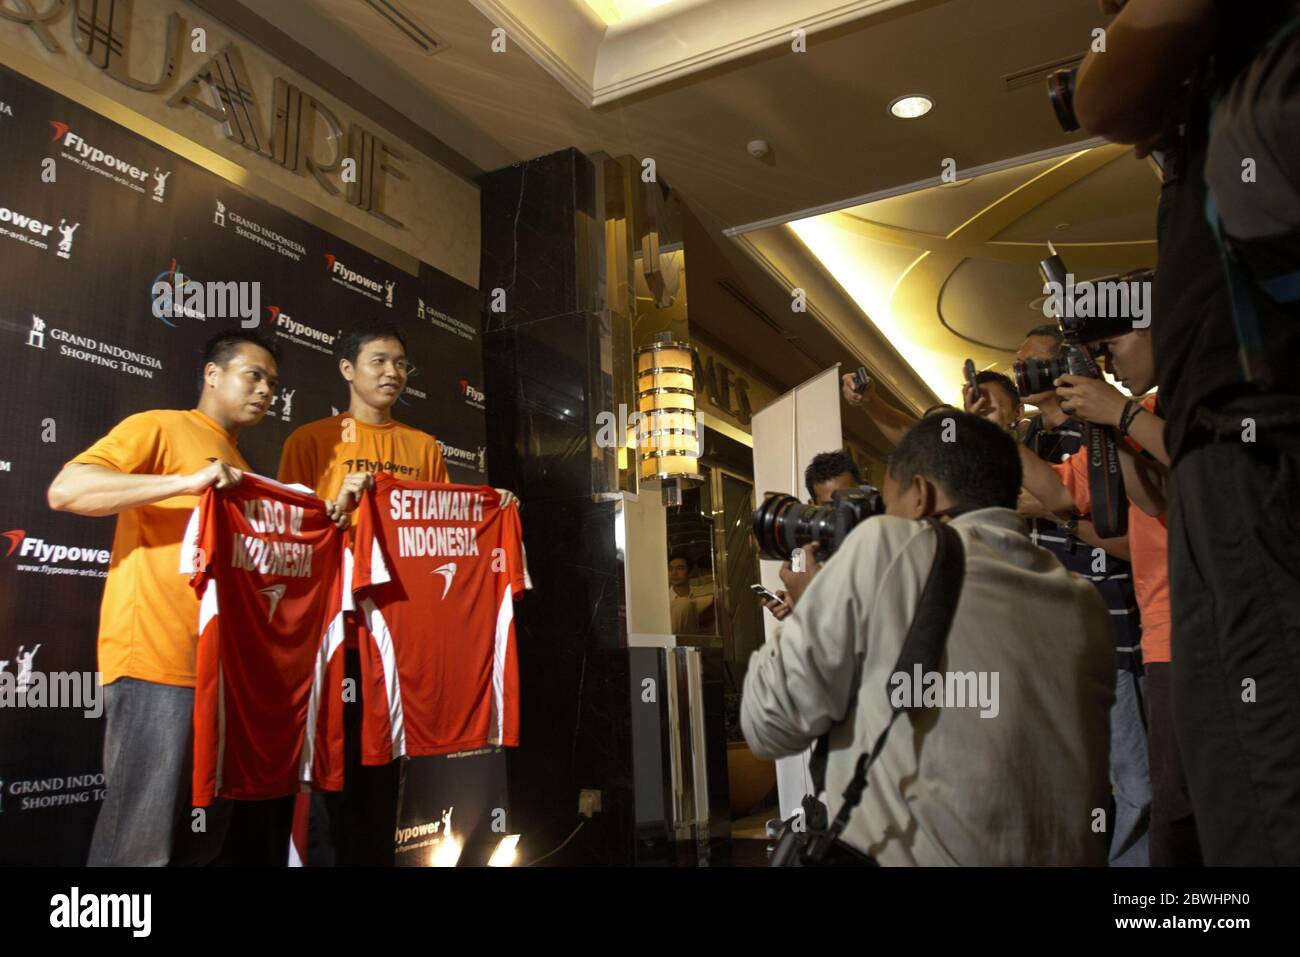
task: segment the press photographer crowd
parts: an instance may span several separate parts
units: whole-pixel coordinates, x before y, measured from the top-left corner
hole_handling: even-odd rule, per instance
[[[880,490],[862,484],[852,460],[843,452],[820,453],[807,467],[808,502],[771,495],[752,520],[764,557],[783,560],[784,591],[763,600],[780,625],[750,662],[740,711],[745,739],[760,757],[788,757],[808,751],[813,794],[783,826],[774,865],[1300,865],[1300,376],[1300,10],[1292,0],[1102,0],[1102,12],[1115,15],[1102,50],[1050,79],[1051,102],[1064,126],[1132,146],[1162,170],[1156,269],[1106,277],[1076,277],[1053,249],[1041,264],[1051,322],[1027,328],[1010,374],[956,367],[965,407],[937,406],[917,419],[883,401],[865,368],[842,379],[847,414],[866,414],[894,446]]]

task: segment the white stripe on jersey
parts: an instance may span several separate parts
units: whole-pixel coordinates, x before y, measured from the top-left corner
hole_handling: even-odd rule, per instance
[[[215,773],[215,785],[214,796],[220,794],[222,787],[226,734],[224,683],[224,671],[219,658],[218,660],[217,702],[218,734]],[[200,604],[199,633],[201,636],[208,624],[219,612],[216,580],[211,578],[206,582]],[[191,524],[197,532],[197,523],[192,516]],[[197,508],[193,515],[199,514]]]
[[[389,627],[372,599],[365,597],[362,601],[362,610],[366,618],[368,630],[379,652],[384,672],[384,680],[388,703],[392,747],[391,756],[393,760],[406,754],[406,744],[404,724],[404,713],[394,647]]]
[[[330,623],[321,639],[310,693],[304,740],[300,756],[299,781],[308,784],[313,780],[314,750],[321,696],[326,686],[326,677],[329,664],[344,640],[344,615],[341,609]]]
[[[513,619],[512,582],[506,581],[495,625],[492,679],[492,705],[489,721],[490,728],[488,744],[499,746],[502,742],[504,727],[504,674],[511,627]]]
[[[200,509],[196,507],[191,513],[183,536],[179,567],[179,573],[190,575],[200,570],[195,560],[198,556],[199,522]]]

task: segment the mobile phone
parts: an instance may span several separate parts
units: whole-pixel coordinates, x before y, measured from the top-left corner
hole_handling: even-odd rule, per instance
[[[855,375],[855,379],[854,390],[860,394],[864,394],[870,383],[870,377],[865,366],[859,366]]]
[[[760,584],[751,584],[751,589],[755,594],[764,599],[770,600],[779,603],[783,601],[780,597]]]
[[[978,400],[980,392],[976,376],[975,364],[971,358],[965,360],[963,368],[966,386],[970,393],[972,402]]]

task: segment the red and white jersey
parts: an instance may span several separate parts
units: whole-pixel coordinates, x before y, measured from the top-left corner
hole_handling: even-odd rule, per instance
[[[240,799],[265,799],[291,795],[307,783],[329,791],[343,788],[342,654],[343,613],[351,598],[346,583],[352,561],[342,534],[313,493],[246,472],[238,485],[224,490],[208,489],[191,517],[181,562],[200,598],[194,720],[193,802],[204,807],[216,796]]]
[[[492,487],[403,481],[381,472],[361,500],[355,525],[353,588],[362,621],[361,674],[363,685],[362,761],[382,765],[402,755],[440,755],[492,745],[518,746],[519,703],[513,608],[514,598],[529,586],[517,507],[501,508],[499,495]]]

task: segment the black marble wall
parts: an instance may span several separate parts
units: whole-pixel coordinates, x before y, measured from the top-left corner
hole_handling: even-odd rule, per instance
[[[509,753],[510,828],[521,834],[520,859],[525,863],[559,847],[582,821],[577,812],[580,788],[600,789],[602,810],[545,864],[632,864],[635,853],[628,662],[621,616],[623,588],[615,540],[615,502],[595,500],[598,451],[593,446],[595,416],[607,403],[600,371],[602,283],[592,235],[601,222],[595,201],[595,169],[583,154],[569,149],[481,176],[482,258],[480,287],[488,304],[483,327],[490,483],[515,490],[521,498],[525,548],[534,589],[515,607],[521,687],[521,746]]]

